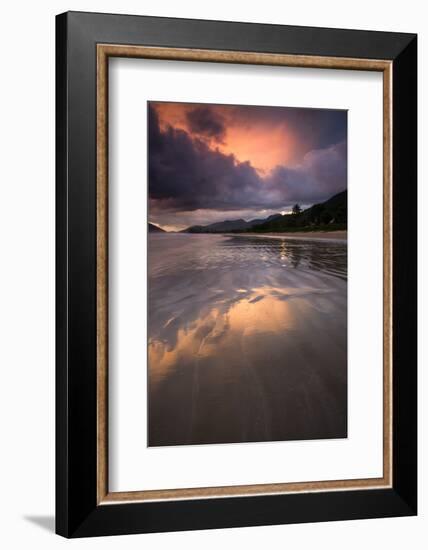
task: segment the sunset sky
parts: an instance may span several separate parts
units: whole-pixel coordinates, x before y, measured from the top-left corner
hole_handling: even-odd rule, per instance
[[[179,230],[195,224],[204,225],[228,219],[243,218],[247,220],[266,217],[277,212],[288,212],[296,202],[305,207],[324,200],[347,188],[347,111],[273,107],[148,102],[148,135],[149,221],[167,230]]]

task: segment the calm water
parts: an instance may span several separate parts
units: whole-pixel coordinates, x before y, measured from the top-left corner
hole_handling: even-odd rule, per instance
[[[347,437],[347,242],[281,239],[241,236],[170,234],[151,235],[149,239],[149,446],[246,442]]]

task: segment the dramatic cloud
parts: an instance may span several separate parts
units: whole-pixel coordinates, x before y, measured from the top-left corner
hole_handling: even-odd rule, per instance
[[[291,202],[302,202],[311,204],[322,201],[345,189],[347,180],[346,142],[342,141],[325,149],[314,150],[306,154],[301,165],[291,168],[277,166],[268,179],[269,186],[277,190],[280,194],[280,200]]]
[[[346,139],[347,129],[347,111],[339,110],[291,108],[287,107],[253,106],[234,106],[229,108],[228,122],[247,129],[256,126],[260,126],[266,129],[280,127],[286,129],[288,133],[292,135],[299,151],[324,148],[337,143]]]
[[[186,113],[187,123],[191,132],[202,137],[208,137],[219,143],[223,142],[226,132],[223,117],[207,106],[203,106],[194,109]]]
[[[343,112],[302,109],[284,109],[242,107],[234,107],[227,111],[222,107],[216,111],[209,107],[198,107],[192,106],[185,111],[184,124],[169,125],[161,122],[158,110],[152,104],[149,108],[149,188],[150,214],[152,221],[172,227],[182,227],[195,223],[208,223],[232,217],[229,213],[245,213],[245,219],[286,209],[296,202],[307,205],[323,201],[346,188],[347,176],[346,116]],[[234,126],[244,133],[248,131],[258,136],[265,132],[268,140],[271,131],[286,132],[293,137],[295,154],[293,162],[272,165],[268,170],[260,171],[254,165],[251,158],[243,161],[215,145],[230,141],[229,136]],[[175,120],[179,122],[178,111]]]

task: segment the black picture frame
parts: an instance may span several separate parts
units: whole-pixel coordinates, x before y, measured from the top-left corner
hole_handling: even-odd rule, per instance
[[[56,532],[65,537],[77,537],[340,520],[415,515],[417,511],[417,349],[416,345],[417,301],[416,287],[417,269],[417,35],[409,34],[133,16],[69,12],[56,17],[56,381]],[[328,491],[222,498],[97,504],[97,393],[96,236],[97,109],[96,100],[96,48],[99,43],[161,47],[339,57],[392,61],[392,273],[393,277],[392,320],[393,481],[391,488]]]

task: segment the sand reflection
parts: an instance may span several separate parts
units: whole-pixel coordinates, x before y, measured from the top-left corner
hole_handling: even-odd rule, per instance
[[[219,355],[226,359],[224,354],[239,342],[257,333],[279,333],[290,329],[293,325],[292,310],[288,304],[276,298],[277,293],[273,288],[271,294],[269,289],[254,289],[244,298],[230,306],[227,305],[231,300],[221,300],[215,301],[218,305],[212,309],[203,317],[197,319],[185,327],[178,329],[174,345],[154,339],[149,342],[149,362],[151,366],[151,380],[154,385],[163,380],[179,361],[199,361],[203,358],[212,357]],[[237,289],[237,293],[247,293],[246,289]],[[226,303],[226,308],[221,308],[222,303]],[[283,293],[285,299],[288,294]],[[175,320],[171,319],[168,324]]]

